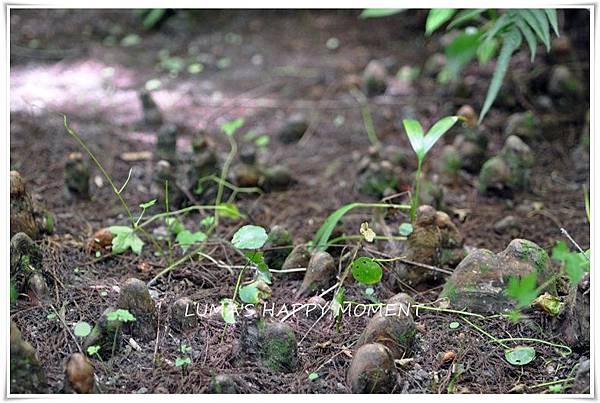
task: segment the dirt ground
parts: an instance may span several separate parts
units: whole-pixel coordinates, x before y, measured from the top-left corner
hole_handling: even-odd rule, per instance
[[[127,221],[109,186],[92,184],[92,201],[68,202],[63,193],[63,169],[68,153],[81,150],[67,134],[58,112],[63,112],[118,182],[123,184],[131,167],[134,172],[125,196],[132,207],[156,197],[150,190],[154,169],[151,161],[126,162],[120,157],[127,151],[154,151],[154,133],[138,129],[134,123],[143,116],[137,93],[148,80],[159,78],[163,85],[153,94],[165,117],[180,128],[179,150],[191,151],[191,137],[204,127],[225,158],[228,145],[218,126],[236,117],[246,117],[245,129],[272,135],[267,152],[260,156],[266,165],[281,164],[289,167],[298,183],[287,191],[245,196],[237,202],[247,221],[225,221],[209,241],[206,253],[230,265],[241,264],[241,258],[221,243],[246,222],[264,226],[285,225],[298,243],[309,241],[326,217],[337,208],[352,201],[374,201],[356,192],[357,163],[370,147],[357,102],[349,93],[348,85],[370,60],[387,58],[395,70],[404,65],[423,66],[429,56],[440,49],[439,39],[423,37],[425,13],[413,11],[384,19],[358,20],[358,11],[202,11],[191,17],[177,14],[158,30],[144,31],[133,13],[105,10],[12,10],[11,15],[11,169],[20,171],[30,191],[41,195],[48,209],[56,215],[55,234],[39,242],[44,252],[44,268],[54,279],[52,304],[35,305],[23,296],[11,310],[11,317],[36,350],[48,376],[51,393],[58,393],[63,385],[63,362],[78,346],[60,322],[46,319],[48,314],[65,306],[65,323],[93,322],[118,299],[117,287],[130,276],[148,281],[166,266],[166,259],[153,256],[150,246],[141,254],[95,257],[84,246],[97,229]],[[94,362],[101,390],[107,393],[205,393],[213,374],[232,374],[241,393],[349,393],[346,377],[354,345],[365,325],[367,318],[345,318],[338,333],[330,318],[311,329],[312,320],[296,316],[287,321],[302,342],[299,347],[300,366],[294,373],[280,374],[238,357],[241,326],[230,326],[224,334],[221,318],[203,320],[197,329],[182,337],[167,327],[170,303],[183,296],[210,304],[232,295],[237,274],[202,260],[186,263],[153,286],[159,306],[159,333],[157,340],[140,344],[141,352],[128,348],[109,362]],[[465,175],[445,187],[445,202],[451,211],[468,211],[465,221],[454,217],[469,246],[502,251],[516,235],[550,250],[561,237],[559,228],[564,226],[583,248],[589,248],[590,236],[580,185],[589,183],[589,173],[576,173],[571,153],[579,141],[588,104],[583,102],[553,111],[557,123],[529,144],[536,155],[531,187],[508,199],[479,194],[476,177]],[[566,357],[550,346],[536,345],[537,356],[532,366],[512,367],[504,359],[503,350],[468,324],[447,313],[421,312],[413,362],[399,368],[400,380],[395,393],[505,393],[569,377],[581,357],[589,356],[589,351],[575,351]],[[454,112],[466,102],[479,109],[494,67],[479,68],[475,63],[463,72],[464,81],[470,83],[462,94],[421,79],[397,95],[382,95],[369,100],[377,133],[382,143],[410,148],[400,122],[410,111],[428,126],[439,117]],[[560,342],[541,313],[531,313],[529,319],[516,323],[498,317],[477,323],[496,337],[528,337]],[[576,59],[569,64],[589,92],[589,33],[577,27],[588,17],[572,10],[562,22],[576,49]],[[491,155],[501,149],[507,116],[528,106],[531,94],[524,94],[512,107],[499,100],[485,121]],[[274,136],[285,118],[297,110],[308,112],[312,126],[299,145],[284,145]],[[161,48],[181,58],[200,55],[206,60],[201,74],[181,73],[176,77],[158,66]],[[271,302],[289,303],[302,278],[276,275]],[[522,224],[518,234],[497,234],[492,224],[510,213]],[[352,234],[372,213],[364,208],[346,215],[343,230]],[[183,371],[174,365],[182,342],[193,348],[193,364]],[[410,291],[419,303],[435,301],[440,287],[421,292]],[[513,61],[515,74],[531,69],[526,50]],[[141,35],[141,44],[129,47],[117,45],[129,32]],[[348,284],[348,299],[367,302],[358,284]],[[374,287],[381,300],[399,292],[383,283]],[[424,167],[428,173],[443,146],[435,146]],[[443,364],[439,355],[452,350],[458,355],[454,364]],[[535,64],[550,65],[553,58],[540,52]],[[188,215],[186,224],[198,227],[199,215]],[[325,43],[334,36],[341,45],[333,51]],[[311,371],[320,374],[316,381],[306,380]],[[547,388],[529,388],[529,393],[543,393]],[[460,321],[459,329],[449,330],[452,321]],[[456,365],[462,365],[462,373],[455,379]],[[161,359],[153,363],[155,351]]]

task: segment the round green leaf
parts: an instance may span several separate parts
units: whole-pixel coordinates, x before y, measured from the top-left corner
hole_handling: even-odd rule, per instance
[[[239,249],[258,249],[262,247],[267,240],[268,236],[264,228],[259,226],[251,225],[247,225],[240,228],[234,235],[231,242],[232,242],[233,246]]]
[[[461,325],[457,322],[452,322],[449,324],[449,328],[452,329],[456,329]]]
[[[402,223],[399,228],[399,234],[402,236],[409,236],[413,231],[413,226],[409,223]]]
[[[80,322],[78,322],[74,327],[74,334],[79,337],[86,337],[90,334],[92,329],[91,328],[90,324],[84,321]]]
[[[309,374],[308,377],[309,380],[313,381],[319,378],[319,377],[318,373],[313,372]]]
[[[363,284],[370,285],[378,283],[382,277],[382,269],[380,265],[371,258],[364,257],[360,257],[352,263],[352,274],[355,280]]]
[[[530,347],[523,346],[519,346],[514,348],[505,350],[505,357],[508,362],[513,365],[520,366],[526,365],[532,361],[535,357],[535,352],[534,348]]]

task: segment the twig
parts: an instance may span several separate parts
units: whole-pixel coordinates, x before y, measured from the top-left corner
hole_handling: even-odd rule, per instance
[[[590,261],[589,257],[587,255],[577,242],[573,239],[567,231],[567,230],[561,227],[560,229],[562,234],[566,236],[571,243],[576,247],[588,262]]]

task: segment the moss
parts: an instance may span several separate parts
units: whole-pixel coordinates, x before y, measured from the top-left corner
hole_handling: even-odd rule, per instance
[[[261,356],[264,365],[270,369],[277,372],[291,372],[296,368],[297,362],[297,345],[294,333],[289,326],[282,324],[270,324],[265,326],[262,337]]]

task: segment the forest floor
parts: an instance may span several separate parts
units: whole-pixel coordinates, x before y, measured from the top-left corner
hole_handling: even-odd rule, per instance
[[[18,10],[11,13],[11,80],[10,165],[26,179],[28,190],[39,195],[56,218],[55,233],[39,241],[44,253],[44,268],[54,279],[51,304],[37,304],[20,297],[10,315],[36,350],[49,379],[50,391],[57,394],[63,385],[63,362],[78,346],[61,322],[46,319],[53,309],[65,308],[65,323],[93,322],[118,299],[118,286],[132,276],[148,282],[166,266],[166,258],[154,256],[149,244],[141,254],[96,257],[84,247],[96,230],[128,221],[108,184],[91,183],[92,200],[75,202],[64,199],[63,169],[68,153],[81,150],[67,133],[59,112],[64,113],[114,178],[124,184],[131,167],[133,174],[124,196],[132,207],[157,197],[151,190],[154,166],[152,160],[124,161],[124,152],[154,151],[154,133],[138,129],[135,124],[143,116],[137,93],[148,80],[159,79],[162,85],[152,94],[166,119],[179,127],[178,150],[190,152],[192,135],[205,127],[223,159],[229,147],[219,125],[244,116],[244,130],[272,135],[266,151],[258,156],[266,165],[283,164],[289,168],[298,182],[288,190],[241,197],[236,203],[246,217],[244,221],[224,220],[208,243],[206,253],[230,266],[243,261],[220,240],[228,240],[240,225],[286,226],[297,243],[309,241],[328,215],[342,205],[356,201],[376,201],[358,193],[355,185],[359,161],[370,149],[359,105],[348,89],[371,59],[387,59],[392,72],[405,65],[423,66],[429,56],[440,49],[439,40],[425,38],[422,14],[400,15],[384,19],[358,20],[356,12],[216,12],[203,12],[194,23],[177,14],[158,31],[143,31],[139,20],[130,13],[109,10],[63,11]],[[338,332],[330,318],[312,327],[314,321],[301,316],[288,319],[299,341],[300,366],[294,373],[280,374],[237,356],[241,326],[230,326],[224,334],[221,317],[202,320],[198,327],[184,336],[172,333],[166,324],[172,302],[181,297],[214,304],[233,294],[237,273],[202,260],[187,262],[151,287],[160,311],[158,339],[140,345],[141,351],[129,350],[104,363],[94,362],[101,390],[108,393],[205,393],[213,374],[232,374],[241,393],[349,393],[346,377],[353,349],[368,318],[345,317]],[[549,252],[561,236],[559,228],[564,226],[583,248],[589,248],[590,237],[581,186],[589,183],[589,174],[577,174],[570,151],[578,144],[588,106],[583,102],[565,110],[554,110],[557,124],[529,143],[535,155],[531,186],[506,198],[479,194],[475,176],[463,175],[445,186],[444,201],[469,246],[502,251],[514,237],[531,240]],[[589,357],[589,349],[564,356],[551,346],[536,345],[537,356],[533,364],[517,368],[505,362],[503,349],[453,314],[427,311],[415,319],[421,326],[416,338],[414,360],[401,367],[396,393],[506,393],[569,377],[581,357]],[[461,96],[420,77],[409,86],[369,99],[377,134],[383,144],[410,148],[400,120],[411,112],[427,126],[468,102],[478,110],[494,69],[472,65],[461,76],[469,84]],[[531,337],[560,343],[541,313],[532,313],[529,319],[514,323],[502,317],[481,321],[480,326],[497,337]],[[522,110],[532,95],[525,95],[510,106],[499,101],[485,120],[491,156],[502,147],[504,126],[510,113]],[[295,111],[306,111],[311,122],[308,134],[296,145],[282,144],[275,135],[284,120]],[[171,74],[160,66],[160,51],[185,58],[200,56],[205,66],[203,72]],[[270,303],[291,303],[302,278],[276,274]],[[570,66],[584,78],[589,69],[585,35],[572,34],[578,59]],[[360,223],[369,219],[368,209],[349,212],[343,222],[345,234],[356,234]],[[510,213],[521,223],[518,233],[496,233],[492,225]],[[193,364],[184,371],[174,365],[182,342],[192,347]],[[420,304],[436,301],[440,288],[407,290]],[[377,296],[383,300],[401,291],[384,282],[374,287]],[[348,298],[368,302],[359,284],[348,284]],[[438,144],[427,158],[424,169],[429,175],[442,147]],[[141,43],[126,48],[118,43],[131,32],[140,36]],[[515,59],[516,72],[531,69],[526,52]],[[442,363],[440,353],[456,351],[456,363]],[[190,228],[198,227],[199,215],[189,215],[184,221]],[[339,40],[339,48],[331,50],[325,45],[332,36]],[[535,66],[553,63],[541,52]],[[320,374],[316,381],[306,379],[311,371]],[[543,393],[547,388],[528,388],[529,393]],[[448,328],[453,321],[461,322],[458,330]],[[452,132],[442,141],[451,143]],[[94,167],[92,177],[101,175]]]

